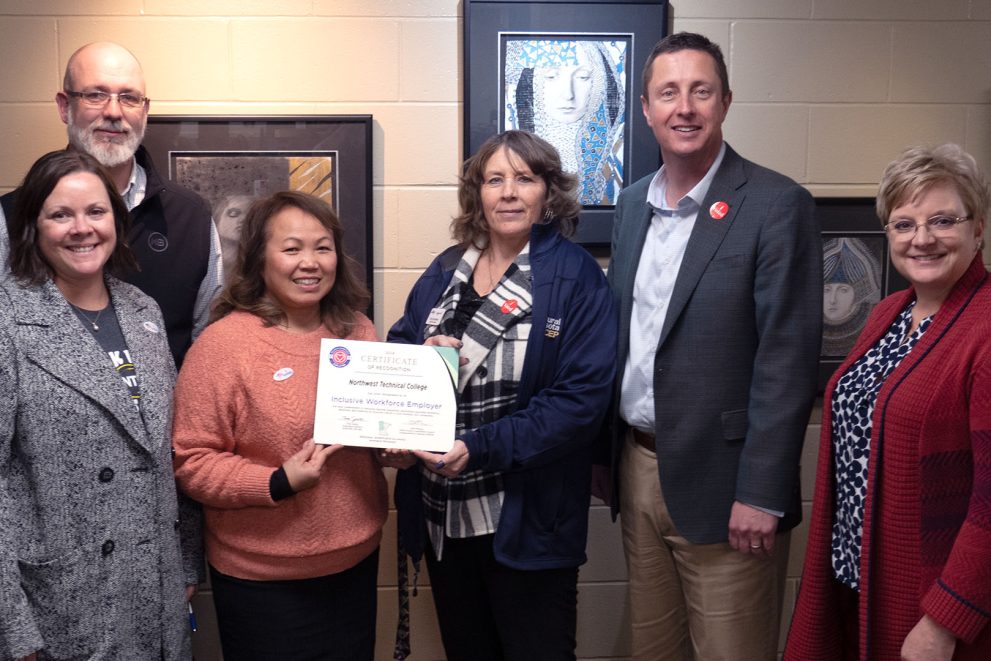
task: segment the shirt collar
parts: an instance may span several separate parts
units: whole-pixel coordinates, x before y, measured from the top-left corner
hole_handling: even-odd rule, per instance
[[[144,168],[137,163],[136,159],[132,159],[132,170],[127,186],[121,194],[128,209],[132,209],[142,202],[146,194],[147,188],[147,174]]]
[[[716,157],[704,176],[687,194],[678,201],[677,208],[668,207],[666,201],[666,191],[667,181],[665,164],[660,168],[652,180],[648,188],[647,201],[650,206],[657,210],[673,211],[678,210],[686,211],[700,207],[723,160],[726,150],[726,143],[723,142]]]

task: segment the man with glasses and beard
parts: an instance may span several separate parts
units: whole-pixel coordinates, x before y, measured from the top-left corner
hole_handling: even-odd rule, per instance
[[[96,42],[80,47],[68,60],[62,90],[55,95],[61,120],[67,125],[69,148],[88,153],[106,168],[132,215],[132,227],[127,240],[141,268],[124,278],[155,299],[163,312],[170,348],[178,367],[191,343],[207,323],[210,303],[222,286],[220,244],[208,204],[195,193],[160,176],[142,145],[150,103],[145,93],[145,79],[139,61],[126,49],[114,43]],[[3,216],[11,216],[18,191],[0,197]],[[0,256],[5,264],[8,245],[6,222],[0,222]]]

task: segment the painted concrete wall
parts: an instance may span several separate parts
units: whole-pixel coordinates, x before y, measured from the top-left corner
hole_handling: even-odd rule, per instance
[[[114,40],[130,48],[144,64],[154,114],[320,114],[371,113],[374,117],[374,214],[375,320],[380,334],[399,316],[410,285],[433,257],[450,243],[446,228],[456,209],[456,174],[461,154],[461,3],[456,0],[0,0],[0,141],[6,157],[0,162],[0,190],[13,189],[36,157],[67,142],[53,102],[67,58],[79,45],[96,40]],[[725,128],[726,137],[742,155],[792,176],[818,196],[873,195],[883,166],[907,144],[956,141],[991,168],[991,0],[671,0],[672,29],[704,32],[724,47],[735,97]],[[628,654],[625,572],[618,532],[602,506],[592,506],[588,564],[580,572],[579,655],[587,659],[619,659]],[[395,615],[394,537],[391,518],[382,554],[378,658],[390,659]],[[414,660],[443,658],[426,581],[413,605]],[[201,630],[195,637],[198,660],[219,659],[208,589],[196,598]],[[819,427],[817,412],[808,428],[803,475],[806,498],[810,497]],[[804,547],[801,530],[792,545],[788,604],[793,600]]]

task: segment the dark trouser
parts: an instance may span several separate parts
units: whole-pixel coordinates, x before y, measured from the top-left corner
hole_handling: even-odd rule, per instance
[[[227,576],[210,567],[222,647],[225,661],[371,661],[374,655],[378,557],[378,549],[353,568],[336,574],[301,580],[253,581]]]
[[[493,556],[493,534],[469,539],[444,538],[443,561],[438,562],[429,544],[425,554],[444,647],[449,661],[550,661],[575,659],[578,568],[569,568],[526,571],[509,568],[498,563]]]

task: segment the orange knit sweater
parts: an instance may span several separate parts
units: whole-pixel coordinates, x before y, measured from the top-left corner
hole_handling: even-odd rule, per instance
[[[308,334],[293,334],[276,327],[265,327],[258,316],[237,311],[206,328],[187,354],[176,386],[174,432],[176,477],[183,490],[204,505],[206,550],[209,562],[223,574],[254,580],[304,579],[340,572],[357,564],[378,546],[387,509],[387,488],[383,473],[370,449],[345,447],[329,457],[317,486],[275,503],[270,496],[269,481],[272,474],[312,436],[320,339],[333,336],[325,327]],[[361,314],[348,339],[376,341],[374,326]]]

